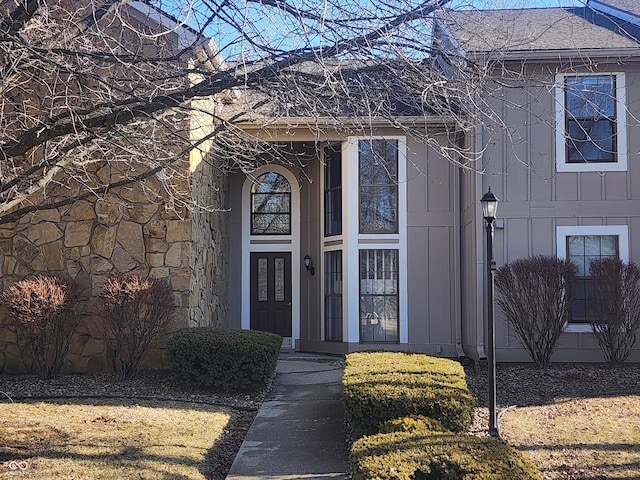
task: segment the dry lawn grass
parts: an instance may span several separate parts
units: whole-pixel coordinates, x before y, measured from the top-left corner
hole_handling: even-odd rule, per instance
[[[547,405],[522,407],[509,410],[501,417],[502,436],[510,444],[523,451],[540,466],[546,479],[606,479],[635,480],[640,479],[640,394],[619,396],[586,398],[559,398]]]
[[[508,443],[518,448],[535,461],[547,480],[640,480],[640,364],[630,363],[620,368],[613,369],[601,364],[555,364],[546,369],[537,369],[529,364],[499,364],[497,370],[497,391],[499,411],[505,412],[500,416],[501,433]],[[479,435],[487,434],[488,417],[486,372],[467,367],[467,381],[477,400],[476,416],[472,432]]]
[[[231,412],[218,406],[178,402],[161,401],[90,399],[85,398],[80,400],[55,400],[8,403],[0,403],[0,478],[43,479],[53,480],[62,479],[200,479],[207,477],[208,471],[207,460],[215,443],[223,434],[231,418]]]

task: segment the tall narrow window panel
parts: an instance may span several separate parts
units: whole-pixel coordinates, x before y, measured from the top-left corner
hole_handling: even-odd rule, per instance
[[[342,154],[340,150],[340,145],[325,148],[324,153],[324,159],[325,163],[324,170],[324,224],[325,236],[342,235]]]
[[[390,139],[359,140],[359,179],[360,213],[359,211],[360,233],[368,234],[398,233],[398,141]]]
[[[619,244],[617,235],[572,235],[566,237],[568,259],[578,266],[578,274],[571,288],[572,296],[570,324],[588,324],[590,320],[591,305],[592,299],[590,293],[592,291],[594,279],[590,275],[590,261],[605,258],[619,258]]]
[[[364,343],[377,342],[397,343],[399,338],[399,305],[398,282],[399,275],[398,250],[390,249],[372,249],[368,250],[360,250],[359,258],[360,282],[360,341]]]
[[[291,235],[291,186],[285,177],[275,172],[269,172],[258,176],[251,188],[251,235]]]
[[[325,252],[324,257],[324,273],[325,279],[324,311],[325,341],[342,342],[343,318],[343,273],[342,250]]]

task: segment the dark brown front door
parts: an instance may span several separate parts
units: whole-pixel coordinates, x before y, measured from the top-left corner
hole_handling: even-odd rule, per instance
[[[290,252],[251,252],[251,321],[250,326],[252,330],[261,330],[276,333],[284,337],[292,337],[291,258]]]

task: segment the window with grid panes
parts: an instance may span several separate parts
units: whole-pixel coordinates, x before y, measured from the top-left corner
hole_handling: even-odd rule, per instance
[[[618,235],[571,235],[566,237],[567,258],[578,266],[578,274],[571,287],[572,293],[572,299],[570,315],[570,323],[577,324],[588,324],[590,320],[591,297],[590,292],[593,286],[592,284],[595,280],[591,278],[589,268],[591,260],[603,258],[619,258]]]
[[[364,343],[373,342],[382,342],[397,343],[399,339],[399,302],[398,281],[399,275],[398,250],[392,249],[367,249],[359,251],[360,291],[360,341]]]
[[[324,252],[324,268],[323,270],[325,279],[324,292],[324,311],[325,333],[325,340],[342,342],[343,316],[343,273],[342,250]]]
[[[267,172],[257,177],[251,188],[251,235],[291,235],[291,186],[285,177],[275,172]]]

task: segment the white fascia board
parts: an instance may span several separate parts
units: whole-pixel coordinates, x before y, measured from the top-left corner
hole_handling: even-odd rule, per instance
[[[636,26],[640,26],[640,17],[635,15],[613,7],[604,3],[598,1],[590,0],[588,2],[588,6],[606,15],[615,17],[622,21],[630,23]]]
[[[474,51],[468,52],[468,59],[475,61],[532,61],[536,60],[545,61],[556,61],[571,60],[587,58],[591,60],[596,59],[601,62],[605,61],[612,62],[618,62],[630,59],[636,59],[640,58],[640,48],[630,48],[565,49],[555,50],[529,50],[507,51],[503,50],[489,51]]]
[[[183,22],[179,21],[167,14],[164,14],[157,9],[141,1],[135,0],[128,4],[147,18],[155,22],[163,28],[176,33],[178,35],[180,48],[185,48],[189,47],[206,40],[203,35],[200,42],[198,42],[200,35]]]
[[[213,71],[226,69],[225,62],[214,40],[199,33],[184,23],[175,19],[168,14],[164,14],[156,8],[153,7],[142,1],[134,0],[129,5],[142,15],[146,19],[150,20],[156,23],[160,28],[164,28],[168,32],[174,32],[178,37],[178,48],[185,48],[196,47],[195,56],[204,62],[202,63]],[[235,88],[233,94],[234,99],[239,96]]]
[[[462,58],[466,57],[466,53],[458,41],[450,30],[448,29],[443,21],[437,18],[434,22],[434,37],[439,38],[443,45],[443,48],[449,53],[454,53]],[[437,36],[437,32],[441,32],[441,34]]]

